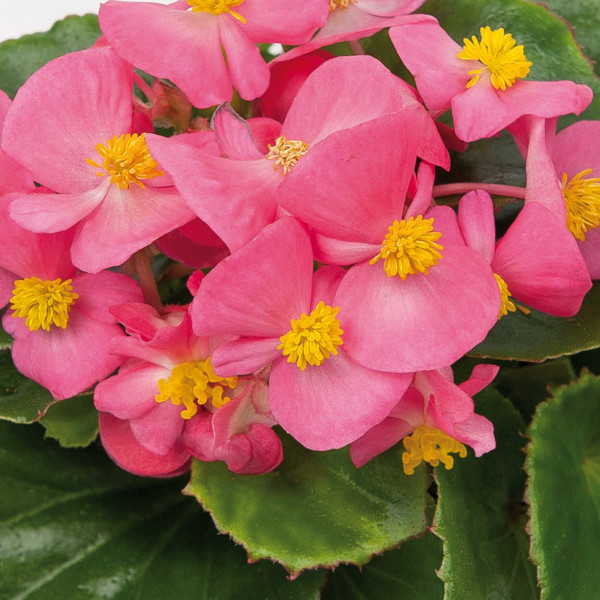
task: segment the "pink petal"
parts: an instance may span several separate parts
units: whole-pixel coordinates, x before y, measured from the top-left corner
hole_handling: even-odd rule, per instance
[[[162,403],[157,403],[153,409],[139,417],[129,420],[132,433],[138,442],[149,451],[162,456],[167,455],[175,446],[182,432],[185,421],[180,415],[183,406],[176,406],[167,401]]]
[[[493,212],[493,204],[491,198],[487,192],[480,190],[467,193],[460,201],[459,205],[458,218],[462,234],[467,245],[481,254],[490,264],[494,256],[495,246],[495,224]]]
[[[109,48],[93,48],[65,55],[50,62],[34,73],[20,89],[6,118],[2,139],[3,149],[29,169],[36,181],[59,193],[81,193],[97,186],[96,169],[85,162],[87,158],[97,158],[96,145],[130,130],[132,107],[132,69]]]
[[[242,339],[223,344],[212,354],[211,363],[217,375],[227,377],[252,373],[269,364],[273,361],[281,357],[281,351],[276,348],[280,343],[280,338],[269,338],[260,338]]]
[[[594,280],[600,279],[600,228],[596,228],[586,233],[586,238],[584,242],[578,242],[579,248],[585,261],[591,278]]]
[[[289,331],[291,319],[296,319],[309,308],[312,280],[312,252],[309,239],[303,228],[295,219],[285,217],[268,226],[249,244],[221,262],[204,279],[191,305],[191,312],[195,334],[200,335],[219,335],[227,333],[252,337],[278,337]]]
[[[372,427],[384,419],[405,391],[412,378],[412,374],[392,374],[373,371],[360,366],[349,358],[342,348],[338,348],[338,354],[327,359],[319,366],[308,366],[304,371],[282,359],[274,363],[271,372],[269,387],[269,403],[274,417],[284,429],[308,449],[325,450],[342,447],[356,440]]]
[[[598,177],[600,173],[600,121],[578,121],[559,132],[556,136],[552,154],[552,160],[555,166],[557,174],[560,178],[564,172],[571,178],[578,173],[589,168],[593,169],[589,177]]]
[[[357,468],[362,466],[375,457],[393,446],[397,443],[404,437],[413,431],[413,427],[405,421],[395,418],[390,417],[383,420],[380,424],[376,425],[360,438],[351,444],[350,450],[350,454],[352,461]]]
[[[226,103],[219,106],[212,116],[211,125],[217,136],[223,156],[228,158],[237,160],[258,159],[264,158],[264,154],[259,150],[253,137],[248,123],[237,114],[230,105]]]
[[[473,396],[489,385],[498,373],[499,369],[498,365],[486,364],[479,364],[474,367],[471,375],[468,380],[460,384],[459,387],[470,396]]]
[[[171,477],[181,474],[189,469],[190,452],[179,443],[174,446],[168,454],[161,456],[151,452],[141,446],[132,433],[128,421],[120,420],[107,413],[100,413],[99,418],[100,435],[104,448],[113,461],[120,467],[132,473],[143,476],[164,477]]]

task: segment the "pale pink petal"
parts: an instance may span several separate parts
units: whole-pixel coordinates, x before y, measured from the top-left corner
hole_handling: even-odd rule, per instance
[[[490,264],[494,256],[495,246],[495,224],[493,210],[493,203],[488,193],[481,190],[468,192],[459,202],[458,219],[463,237],[467,245],[481,254]]]
[[[552,154],[552,159],[559,179],[564,172],[571,178],[578,173],[587,169],[593,169],[589,177],[598,177],[600,173],[600,121],[578,121],[559,132],[556,136]]]
[[[416,10],[424,3],[424,0],[355,0],[356,7],[363,11],[373,15],[384,16],[393,16],[401,14],[407,14]]]
[[[42,233],[51,233],[64,231],[87,217],[104,199],[110,186],[110,181],[106,179],[102,181],[95,180],[93,187],[84,192],[71,194],[35,193],[23,195],[16,195],[10,207],[11,218],[24,227],[32,231]]]
[[[304,371],[282,359],[273,364],[269,385],[269,404],[274,417],[284,429],[308,449],[325,450],[342,447],[356,440],[372,427],[383,420],[406,390],[412,378],[412,374],[394,374],[372,371],[357,364],[339,347],[337,355],[331,357],[318,366],[308,365]]]
[[[275,338],[268,337],[264,338],[242,339],[223,344],[212,354],[211,363],[217,375],[227,377],[252,373],[282,356],[281,351],[276,348],[280,343],[279,337]],[[288,332],[282,330],[281,336]],[[288,323],[288,330],[291,324]]]
[[[101,29],[114,49],[129,62],[156,77],[169,79],[182,90],[193,104],[201,108],[212,106],[231,99],[232,88],[218,36],[218,20],[208,13],[186,11],[159,4],[139,2],[122,2],[111,0],[100,5],[99,18]]]
[[[129,425],[134,436],[141,445],[149,451],[159,455],[164,456],[172,450],[181,435],[185,421],[180,415],[184,407],[174,405],[168,401],[156,404],[153,409],[139,417],[129,420]]]
[[[132,69],[109,48],[92,48],[88,50],[64,55],[50,62],[34,73],[20,89],[6,118],[2,138],[3,149],[30,170],[35,180],[53,190],[62,193],[81,193],[97,186],[96,169],[85,162],[87,158],[97,159],[96,145],[130,130],[132,109]]]
[[[454,362],[474,346],[482,341],[496,321],[500,305],[500,293],[490,268],[481,255],[466,247],[446,245],[442,236],[440,242],[444,245],[443,258],[425,274],[410,275],[403,281],[398,277],[387,277],[380,261],[373,265],[362,263],[351,268],[340,284],[335,300],[343,316],[344,348],[355,360],[370,368],[396,372],[406,372],[440,368]]]
[[[312,252],[309,239],[303,227],[293,218],[285,217],[268,226],[249,244],[217,265],[204,279],[191,305],[191,312],[195,334],[200,335],[218,335],[228,333],[242,336],[259,337],[279,337],[289,331],[291,319],[296,319],[309,308],[312,280]],[[230,283],[235,281],[235,288]]]
[[[498,365],[488,364],[479,364],[474,367],[471,375],[468,380],[460,384],[459,387],[470,396],[473,396],[489,385],[498,373],[499,369]]]
[[[350,242],[328,237],[312,231],[311,236],[315,257],[315,259],[326,264],[341,265],[350,265],[371,258],[377,254],[381,247],[381,242],[375,244],[355,242]]]
[[[528,202],[498,244],[492,264],[492,269],[506,281],[509,290],[515,298],[539,310],[557,316],[572,316],[578,312],[584,296],[591,286],[591,281],[585,263],[574,238],[564,225],[546,208],[536,202]]]
[[[188,450],[180,443],[175,444],[168,454],[162,456],[151,452],[139,444],[132,432],[128,421],[120,420],[107,413],[99,413],[99,425],[101,441],[107,453],[118,466],[136,475],[158,477],[172,477],[180,474],[188,470],[190,454]]]
[[[473,414],[470,418],[465,421],[455,424],[453,437],[460,442],[471,446],[478,457],[485,453],[495,449],[496,445],[493,424],[486,418],[477,414]]]
[[[122,369],[118,374],[108,378],[98,384],[95,389],[94,396],[94,403],[97,410],[111,414],[120,419],[130,419],[140,417],[154,409],[157,405],[155,397],[158,393],[158,380],[163,379],[167,380],[171,372],[163,367],[150,364],[143,364],[130,369]]]
[[[135,252],[148,245],[166,233],[193,219],[194,215],[174,188],[159,189],[147,187],[143,189],[134,184],[128,189],[121,189],[113,184],[109,189],[105,199],[83,224],[77,234],[72,247],[73,263],[82,270],[93,273],[123,263]]]
[[[25,319],[18,317],[13,317],[7,312],[2,321],[5,330],[15,337],[11,350],[14,363],[18,370],[26,376],[47,388],[56,399],[63,399],[77,395],[109,375],[123,362],[123,358],[110,353],[109,348],[112,338],[125,335],[117,325],[104,324],[88,318],[79,311],[74,303],[66,329],[62,329],[52,326],[49,332],[43,330],[31,331],[25,326]]]

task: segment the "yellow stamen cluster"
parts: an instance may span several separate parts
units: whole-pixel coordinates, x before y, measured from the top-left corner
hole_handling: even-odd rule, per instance
[[[370,264],[374,264],[381,259],[384,258],[384,269],[388,277],[399,276],[404,280],[408,275],[419,273],[428,274],[428,268],[435,265],[443,257],[439,250],[443,250],[443,246],[435,242],[443,235],[433,229],[434,218],[424,219],[420,215],[415,218],[411,217],[407,220],[396,221],[390,226],[382,244],[382,249],[374,258],[370,260]]]
[[[348,7],[350,3],[354,2],[354,0],[329,0],[330,7],[330,11],[332,12],[338,9],[345,9]]]
[[[508,311],[512,312],[516,312],[516,306],[510,299],[512,296],[505,281],[502,277],[495,273],[494,272],[494,276],[497,282],[500,291],[501,299],[501,305],[498,317],[498,319],[508,314]]]
[[[102,165],[88,158],[86,162],[92,166],[105,169],[96,173],[99,177],[109,175],[111,184],[116,183],[120,189],[128,189],[132,183],[144,188],[143,180],[160,176],[165,173],[159,170],[157,162],[152,158],[145,141],[145,134],[124,134],[113,137],[104,144],[100,143],[96,146],[96,150],[103,160]]]
[[[231,398],[224,396],[225,388],[234,389],[239,385],[237,376],[225,378],[217,376],[214,372],[209,358],[202,361],[190,361],[176,365],[172,370],[168,380],[160,379],[158,383],[159,393],[154,397],[158,403],[170,400],[173,405],[183,404],[186,408],[181,413],[181,418],[190,419],[198,412],[198,406],[206,405],[209,399],[213,409],[217,409],[229,402]]]
[[[562,189],[566,207],[567,219],[567,227],[577,240],[584,241],[586,232],[600,226],[600,178],[585,177],[591,173],[593,169],[587,169],[578,173],[569,181],[566,173],[562,177]]]
[[[291,321],[291,330],[285,335],[280,337],[281,343],[277,348],[282,350],[283,355],[288,357],[287,362],[295,362],[301,370],[305,370],[308,364],[315,366],[319,365],[332,354],[337,355],[337,347],[343,343],[341,336],[343,332],[340,328],[338,319],[336,317],[340,307],[333,308],[321,301],[309,315],[303,313],[299,319]]]
[[[471,40],[464,38],[463,50],[456,56],[460,59],[469,60],[477,60],[486,66],[469,71],[471,78],[466,85],[468,89],[477,83],[482,72],[487,68],[490,73],[491,82],[494,88],[502,90],[512,86],[517,79],[524,78],[528,75],[532,63],[525,58],[522,45],[516,46],[516,42],[511,34],[505,34],[502,28],[493,31],[489,26],[480,28],[481,42],[473,35]]]
[[[449,453],[458,453],[461,458],[466,457],[467,453],[465,446],[461,443],[439,430],[425,425],[421,425],[415,429],[412,434],[403,438],[403,443],[406,450],[402,456],[403,467],[405,474],[412,475],[416,467],[424,460],[433,466],[438,466],[441,461],[447,470],[451,469],[454,464],[454,459]]]
[[[243,23],[247,22],[243,16],[236,12],[232,11],[230,7],[240,6],[244,0],[187,0],[188,5],[192,7],[192,12],[207,12],[214,15],[220,15],[218,14],[228,13],[239,21]]]
[[[295,166],[298,161],[307,151],[309,147],[308,144],[300,140],[289,140],[283,135],[275,139],[275,145],[268,144],[269,151],[266,157],[269,160],[275,160],[274,170],[281,166],[285,175]]]
[[[16,280],[9,306],[14,311],[12,317],[26,317],[26,325],[32,332],[41,328],[49,332],[52,325],[65,329],[69,320],[69,314],[72,304],[80,296],[72,291],[71,279],[64,280],[56,279],[52,281],[40,279],[37,276],[21,280]]]

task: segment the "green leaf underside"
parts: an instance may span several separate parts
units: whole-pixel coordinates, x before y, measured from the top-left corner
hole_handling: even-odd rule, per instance
[[[98,413],[94,405],[92,392],[86,395],[81,395],[52,404],[45,416],[40,419],[40,423],[46,428],[46,436],[58,440],[61,446],[66,448],[83,447],[88,446],[96,437],[98,433]]]
[[[70,16],[58,22],[47,32],[23,36],[17,40],[10,40],[0,43],[0,88],[13,98],[18,89],[32,73],[51,60],[65,54],[91,47],[96,41],[100,34],[97,15],[86,15],[84,16]]]
[[[257,565],[249,565],[244,551],[216,532],[210,519],[193,500],[179,493],[185,481],[147,479],[131,476],[114,466],[97,446],[83,450],[64,450],[52,441],[43,442],[41,428],[0,423],[0,599],[23,600],[114,600],[162,600],[173,598],[180,600],[263,600],[268,597],[296,600],[316,600],[324,579],[324,572],[309,572],[290,583],[283,568],[265,561]]]
[[[340,565],[332,574],[322,595],[322,600],[443,600],[443,583],[435,574],[442,560],[442,541],[430,532],[420,537],[404,542],[400,548],[389,551],[382,555],[374,557],[370,562],[360,568],[352,565]]]
[[[476,402],[476,411],[493,421],[497,445],[496,449],[476,459],[471,449],[465,459],[457,458],[451,471],[438,466],[435,471],[439,497],[433,530],[444,540],[444,560],[439,574],[445,583],[445,600],[485,599],[532,600],[539,598],[534,565],[528,559],[529,539],[524,529],[525,513],[522,503],[525,479],[522,469],[524,457],[522,449],[525,442],[521,434],[525,429],[522,419],[509,402],[493,390],[487,389],[479,395]]]
[[[527,493],[531,516],[530,526],[532,555],[538,566],[538,575],[544,594],[544,600],[587,600],[598,597],[600,586],[600,572],[598,568],[600,529],[600,379],[587,373],[579,381],[555,391],[553,399],[539,406],[528,433],[531,440],[525,465],[529,477]]]
[[[185,492],[195,495],[212,514],[217,527],[244,545],[252,559],[269,558],[279,561],[292,573],[320,566],[335,566],[339,563],[365,564],[373,554],[384,551],[421,532],[425,528],[426,491],[429,484],[429,476],[425,468],[418,469],[412,477],[403,474],[401,458],[402,449],[399,444],[357,470],[350,460],[348,450],[317,452],[307,450],[286,435],[282,435],[284,442],[284,461],[274,472],[255,477],[247,477],[233,474],[221,463],[203,463],[195,460],[192,469],[192,479]]]
[[[48,390],[20,374],[13,365],[10,350],[0,350],[0,418],[17,423],[30,423],[37,420],[47,411],[48,407],[56,401]]]
[[[469,356],[497,359],[512,359],[533,362],[575,353],[600,347],[600,284],[596,283],[587,294],[577,316],[567,318],[550,316],[531,309],[531,314],[527,315],[518,310],[501,318],[488,334],[484,341],[469,352]]]

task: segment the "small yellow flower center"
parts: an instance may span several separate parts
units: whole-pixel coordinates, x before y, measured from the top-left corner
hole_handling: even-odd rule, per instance
[[[238,384],[238,376],[225,378],[217,376],[214,372],[209,358],[203,361],[190,361],[176,365],[172,370],[168,380],[160,379],[158,383],[159,393],[154,397],[158,403],[170,400],[173,405],[183,404],[186,408],[181,413],[181,417],[187,420],[192,418],[198,411],[198,406],[206,405],[209,399],[213,409],[217,409],[229,402],[231,398],[224,396],[225,388],[235,389]]]
[[[456,56],[460,59],[469,60],[476,60],[484,64],[482,68],[469,71],[471,78],[466,85],[468,89],[477,83],[482,72],[487,68],[490,72],[491,82],[494,88],[504,90],[512,85],[519,78],[524,78],[528,75],[531,62],[527,60],[524,54],[522,45],[515,46],[516,42],[511,34],[505,34],[502,28],[493,31],[489,26],[480,28],[481,42],[473,35],[471,40],[463,38],[464,45],[462,51]]]
[[[230,7],[240,6],[244,0],[187,0],[188,5],[192,7],[192,12],[207,12],[214,15],[220,15],[218,14],[228,13],[242,23],[246,23],[246,20],[243,16],[236,12],[231,10]]]
[[[454,459],[449,453],[458,453],[461,458],[466,457],[467,453],[465,446],[461,443],[439,430],[423,425],[415,429],[412,434],[403,438],[403,443],[406,450],[402,456],[403,467],[405,474],[412,475],[416,467],[424,460],[433,466],[438,466],[441,461],[447,470],[451,469],[454,464]]]
[[[501,305],[500,310],[498,316],[498,320],[503,316],[507,315],[508,311],[512,312],[516,312],[516,306],[510,299],[512,296],[505,281],[502,277],[495,273],[494,272],[494,276],[497,282],[500,291],[501,297]]]
[[[267,160],[275,160],[274,170],[281,166],[285,175],[295,166],[298,161],[307,151],[309,147],[308,144],[300,140],[289,140],[283,135],[275,139],[275,145],[268,144],[269,151],[266,156]]]
[[[443,257],[439,250],[443,250],[443,247],[435,242],[443,235],[433,229],[434,218],[424,220],[420,214],[417,218],[410,217],[408,220],[394,221],[390,227],[382,243],[382,249],[374,258],[370,260],[370,264],[374,264],[381,259],[384,258],[384,269],[388,277],[399,275],[403,281],[408,275],[419,273],[428,274],[428,268],[435,265]]]
[[[103,160],[102,165],[88,158],[86,162],[91,165],[105,170],[95,173],[99,176],[109,175],[111,184],[116,183],[120,189],[129,189],[130,184],[135,184],[143,188],[145,187],[141,180],[154,178],[163,175],[163,171],[158,170],[158,163],[152,158],[145,141],[145,134],[124,134],[113,137],[104,144],[100,143],[96,146],[96,150]]]
[[[332,12],[338,9],[344,9],[348,8],[349,4],[354,2],[354,0],[329,0],[330,8],[330,12]]]
[[[340,307],[333,308],[320,301],[310,315],[303,313],[299,319],[291,321],[292,330],[280,337],[281,343],[277,348],[282,350],[283,355],[288,357],[287,362],[295,362],[301,370],[305,370],[308,363],[316,367],[332,354],[337,355],[337,347],[343,344],[341,336],[343,332],[340,328],[338,319],[336,317]]]
[[[593,169],[588,169],[578,173],[569,181],[565,173],[562,177],[562,189],[566,207],[567,219],[567,227],[576,239],[584,242],[586,232],[600,226],[600,178],[585,177],[591,173]]]
[[[26,325],[32,332],[41,328],[49,332],[52,325],[65,329],[69,320],[69,314],[72,304],[80,296],[72,291],[72,279],[63,280],[57,279],[53,281],[42,280],[36,276],[22,280],[16,280],[10,307],[14,311],[12,317],[26,317]]]

